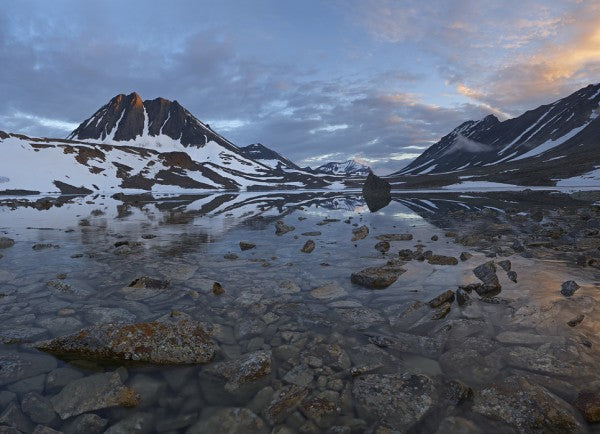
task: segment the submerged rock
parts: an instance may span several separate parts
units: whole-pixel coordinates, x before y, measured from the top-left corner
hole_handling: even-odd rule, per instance
[[[212,360],[216,351],[216,346],[199,322],[191,320],[185,320],[165,322],[159,321],[132,324],[112,323],[96,325],[86,328],[75,334],[37,343],[36,348],[59,356],[87,358],[120,362],[127,361],[161,364],[181,364],[206,363]]]
[[[569,297],[573,295],[580,287],[576,282],[571,280],[572,281],[567,281],[562,284],[560,293],[566,297]]]
[[[13,246],[14,246],[15,242],[13,239],[6,237],[0,237],[0,249],[9,248]]]
[[[501,260],[503,261],[499,261],[498,264],[503,270],[507,272],[511,271],[511,267],[512,265],[510,260]]]
[[[170,285],[169,281],[156,279],[147,276],[143,276],[136,279],[129,284],[127,288],[146,289],[166,289]]]
[[[388,205],[391,200],[391,185],[385,180],[375,175],[370,171],[363,185],[362,194],[368,207],[371,212],[374,212]]]
[[[239,246],[242,251],[248,250],[252,249],[256,247],[256,244],[248,242],[241,241],[240,243],[239,241]]]
[[[295,411],[308,394],[308,389],[296,386],[297,385],[289,385],[283,387],[275,392],[270,402],[263,412],[263,416],[270,425],[274,425],[281,422],[286,419],[289,415]]]
[[[228,391],[233,392],[239,389],[243,385],[264,377],[271,373],[271,351],[256,351],[242,356],[233,360],[216,363],[208,367],[205,371],[210,374],[228,380],[224,387]]]
[[[462,306],[469,302],[470,298],[470,297],[467,291],[462,288],[458,288],[456,292],[456,296],[457,302],[460,306]]]
[[[539,385],[530,382],[523,377],[514,375],[484,388],[476,393],[472,410],[492,419],[502,421],[513,427],[519,432],[527,433],[532,432],[562,432],[567,433],[584,431],[573,412],[572,408],[568,404]]]
[[[448,290],[433,299],[428,302],[429,306],[433,308],[436,308],[447,302],[453,302],[455,298],[455,294],[452,290]]]
[[[580,392],[574,403],[574,405],[582,414],[587,422],[592,423],[596,423],[600,422],[600,394],[588,391]]]
[[[470,259],[473,255],[467,252],[462,252],[460,255],[460,260],[462,261],[466,261]]]
[[[405,233],[401,234],[384,234],[377,236],[376,235],[376,239],[383,241],[409,241],[413,239],[413,235],[409,233]]]
[[[574,327],[581,323],[584,320],[585,316],[584,314],[580,314],[578,315],[567,322],[567,323],[570,327]]]
[[[433,382],[429,377],[421,374],[407,374],[371,374],[358,377],[354,382],[352,392],[356,405],[356,409],[360,417],[367,420],[386,421],[392,429],[404,432],[421,420],[433,406],[437,395]]]
[[[387,241],[381,241],[377,243],[376,243],[374,247],[377,250],[382,253],[386,253],[390,248],[391,247],[389,242]]]
[[[308,240],[304,245],[301,250],[301,252],[306,253],[310,253],[315,249],[316,245],[314,241],[312,240]]]
[[[96,374],[76,380],[66,385],[59,394],[53,396],[50,400],[54,409],[63,420],[88,412],[118,406],[132,407],[138,404],[139,398],[133,390],[123,385],[121,378],[118,372],[100,373]]]
[[[323,300],[331,300],[347,296],[347,291],[336,282],[332,282],[318,287],[313,289],[310,293],[312,297]]]
[[[405,270],[395,267],[384,266],[380,267],[369,267],[362,270],[351,275],[351,282],[369,288],[378,289],[382,289],[387,287],[394,283]]]
[[[188,434],[220,433],[241,434],[248,434],[252,433],[261,434],[266,434],[270,432],[262,419],[250,410],[245,408],[231,407],[219,409],[211,415],[206,417],[204,414],[200,421],[189,428],[186,432]]]
[[[369,231],[368,226],[364,225],[352,230],[353,235],[351,240],[352,242],[357,241],[363,239],[367,237],[369,233]]]

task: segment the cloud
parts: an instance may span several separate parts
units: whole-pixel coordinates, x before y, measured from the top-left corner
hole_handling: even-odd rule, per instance
[[[493,147],[489,145],[474,141],[466,137],[461,134],[458,134],[453,143],[443,154],[446,155],[457,152],[463,152],[476,153],[492,151]]]

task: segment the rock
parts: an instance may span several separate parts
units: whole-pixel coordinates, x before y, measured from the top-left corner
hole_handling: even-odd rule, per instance
[[[546,351],[542,350],[537,350],[526,347],[509,347],[503,351],[503,357],[505,361],[509,366],[542,374],[552,376],[565,376],[570,372],[574,372],[575,366],[569,364],[558,359],[554,356]]]
[[[400,259],[406,261],[411,261],[415,255],[415,254],[412,250],[408,249],[400,249],[398,253]],[[424,256],[423,259],[419,259],[422,260],[424,260]]]
[[[442,420],[435,434],[445,434],[449,433],[464,434],[483,434],[484,431],[480,429],[471,421],[461,417],[457,416],[448,416]]]
[[[456,265],[458,264],[458,260],[454,257],[441,255],[431,255],[428,259],[428,263],[434,265]]]
[[[63,431],[64,429],[65,434],[77,434],[81,433],[92,434],[101,434],[108,423],[108,419],[104,419],[97,415],[92,413],[85,413],[77,417],[64,426]]]
[[[2,351],[0,354],[0,387],[24,379],[33,377],[40,374],[44,374],[56,368],[57,364],[55,358],[47,355],[28,353],[18,353],[14,351]]]
[[[584,314],[580,314],[578,315],[567,322],[567,323],[570,327],[574,327],[581,323],[585,317],[585,315]]]
[[[376,243],[374,247],[377,250],[382,253],[386,253],[390,248],[391,247],[389,242],[387,241],[381,241],[377,243]]]
[[[439,306],[436,311],[432,316],[431,319],[434,320],[439,320],[445,318],[451,310],[451,303],[447,302]]]
[[[58,431],[51,428],[50,427],[41,425],[37,425],[34,430],[32,434],[65,434],[61,431]]]
[[[13,325],[15,326],[8,327],[4,329],[0,329],[0,341],[4,344],[15,344],[33,342],[43,337],[46,333],[46,329],[44,328],[21,325]]]
[[[304,245],[301,250],[301,252],[306,253],[310,253],[315,249],[316,245],[314,241],[312,240],[308,240]]]
[[[404,233],[402,234],[383,234],[375,237],[379,240],[382,241],[409,241],[413,239],[413,235],[409,233]]]
[[[391,185],[385,180],[375,175],[370,171],[362,187],[362,194],[368,207],[371,212],[374,212],[388,205],[391,200]]]
[[[113,307],[90,307],[85,313],[86,318],[91,324],[108,323],[130,323],[135,321],[136,317],[134,314],[123,308]]]
[[[17,429],[21,432],[32,432],[34,427],[34,426],[29,420],[21,411],[18,406],[13,400],[0,415],[0,427],[5,426],[13,427]]]
[[[255,351],[233,360],[215,363],[209,366],[204,372],[227,380],[225,385],[225,389],[230,392],[234,392],[244,385],[264,377],[271,373],[271,359],[272,355],[271,351]]]
[[[341,410],[336,403],[324,398],[314,398],[303,402],[300,407],[301,412],[309,419],[315,422],[317,426],[324,428],[330,426],[334,418]]]
[[[495,292],[501,290],[501,286],[499,282],[498,278],[496,274],[496,269],[495,265],[493,261],[489,261],[475,268],[473,272],[477,278],[483,282],[484,286],[482,292],[477,291],[480,295],[483,293]]]
[[[201,420],[186,431],[186,434],[221,433],[236,434],[249,434],[253,433],[262,434],[268,434],[269,430],[262,419],[250,410],[245,408],[239,408],[229,407],[219,409],[210,416],[203,414]]]
[[[15,242],[13,239],[6,237],[0,237],[0,249],[10,248],[10,247],[14,246]]]
[[[61,246],[49,243],[37,243],[32,246],[33,251],[34,250],[38,250],[53,249],[57,249]]]
[[[497,263],[503,270],[507,272],[511,271],[511,267],[512,265],[510,260],[502,260]]]
[[[62,389],[60,393],[52,397],[50,400],[54,409],[63,420],[88,412],[112,407],[121,406],[129,407],[137,405],[139,399],[133,390],[123,385],[120,375],[116,372],[100,373],[85,377],[70,383]]]
[[[474,395],[473,390],[467,385],[461,381],[453,379],[446,382],[445,381],[444,396],[451,404],[456,405],[460,404],[465,401],[472,399]]]
[[[46,425],[50,424],[57,416],[49,400],[38,393],[30,392],[25,394],[21,403],[21,408],[23,412],[30,417],[33,422]]]
[[[350,358],[344,349],[337,344],[320,344],[314,347],[312,354],[316,357],[322,360],[323,363],[333,369],[339,371],[345,370],[350,368],[351,364]]]
[[[455,293],[451,290],[447,290],[428,302],[429,306],[433,308],[436,308],[447,302],[453,302],[455,298]]]
[[[580,287],[576,282],[571,280],[572,281],[567,281],[562,284],[560,293],[566,297],[569,297],[573,295]]]
[[[431,241],[438,241],[439,237],[437,235],[433,235],[431,238]]]
[[[381,267],[369,267],[362,270],[351,275],[351,282],[369,288],[378,289],[382,289],[387,287],[394,283],[405,270],[394,267],[383,266]]]
[[[392,429],[405,432],[422,419],[433,406],[436,398],[436,391],[432,380],[427,376],[420,374],[407,374],[373,374],[361,376],[354,380],[352,391],[358,415],[365,420],[378,421],[384,420]]]
[[[239,242],[240,249],[243,251],[255,248],[256,246],[256,244],[248,242],[240,241],[242,242]]]
[[[284,375],[282,379],[286,382],[292,384],[302,387],[308,386],[312,381],[314,377],[313,371],[305,364],[300,364],[295,366]]]
[[[129,284],[127,288],[146,289],[166,289],[170,285],[169,281],[156,279],[147,276],[143,276],[136,279]]]
[[[514,271],[508,271],[507,273],[507,277],[512,281],[515,283],[517,283],[517,273]]]
[[[353,235],[351,240],[352,242],[357,241],[363,239],[367,237],[369,233],[369,231],[368,226],[364,225],[352,230]]]
[[[154,414],[143,412],[139,412],[120,420],[116,423],[108,428],[103,434],[127,434],[139,432],[140,433],[150,433],[159,427],[154,422]]]
[[[539,345],[552,342],[563,343],[565,338],[558,336],[549,336],[523,332],[504,331],[496,335],[495,339],[500,343],[512,345]]]
[[[276,226],[276,230],[275,234],[280,236],[292,231],[295,230],[295,226],[288,226],[284,224],[283,220],[278,220],[275,225]]]
[[[287,385],[276,391],[268,405],[263,411],[263,415],[269,425],[274,425],[280,423],[293,413],[308,394],[308,389],[299,387],[295,385]]]
[[[347,291],[336,282],[332,282],[313,289],[310,293],[312,297],[323,300],[332,300],[343,297],[347,296]]]
[[[538,210],[539,211],[535,211],[530,214],[531,219],[535,222],[541,222],[543,219],[543,214],[542,212]]]
[[[230,253],[228,253],[224,255],[224,259],[233,260],[238,259],[239,257],[237,254],[229,252]]]
[[[46,378],[45,385],[46,392],[52,392],[52,393],[61,389],[69,383],[73,381],[83,377],[82,373],[74,369],[67,367],[62,367],[53,370],[47,374]]]
[[[218,282],[214,282],[212,286],[212,290],[213,294],[218,295],[222,295],[225,291],[221,284]]]
[[[96,360],[108,360],[118,362],[129,361],[144,362],[158,364],[181,364],[206,363],[212,360],[216,351],[216,346],[204,329],[201,323],[193,320],[183,319],[184,320],[158,321],[144,323],[122,324],[109,323],[88,327],[75,334],[37,343],[35,348],[60,356],[90,358]]]
[[[596,423],[600,422],[600,395],[597,393],[589,391],[580,392],[573,405],[581,412],[587,422],[592,423]]]
[[[300,235],[313,237],[317,236],[320,236],[322,233],[319,231],[308,231],[310,232],[305,232]]]
[[[65,283],[61,280],[51,280],[47,282],[47,286],[54,289],[58,290],[60,292],[64,293],[68,293],[73,292],[71,285]]]
[[[499,420],[512,426],[519,432],[525,433],[534,432],[583,432],[584,428],[579,423],[570,406],[565,402],[549,392],[545,388],[530,382],[523,377],[514,375],[486,387],[476,393],[472,410],[494,420]]]
[[[467,252],[462,252],[460,255],[460,260],[462,261],[466,261],[470,259],[473,255]]]
[[[469,302],[470,298],[470,297],[467,291],[462,288],[458,288],[456,292],[456,299],[459,306],[462,306]]]

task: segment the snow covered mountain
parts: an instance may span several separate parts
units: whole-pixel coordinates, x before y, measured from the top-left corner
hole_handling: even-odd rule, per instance
[[[241,153],[246,157],[254,160],[264,165],[274,169],[278,168],[296,170],[303,170],[290,160],[273,150],[259,143],[256,144],[253,144],[240,148]]]
[[[526,112],[518,117],[500,122],[495,116],[490,115],[479,121],[468,121],[462,124],[429,148],[413,162],[392,176],[407,175],[439,174],[479,168],[495,168],[501,165],[514,167],[516,172],[523,166],[539,168],[552,161],[564,159],[559,165],[565,165],[568,158],[574,158],[586,150],[593,153],[588,156],[597,155],[600,142],[600,84],[588,86],[562,99]]]
[[[23,190],[51,193],[78,194],[97,192],[138,191],[170,192],[182,190],[260,190],[340,187],[339,177],[325,177],[298,170],[288,171],[278,170],[252,157],[196,118],[178,103],[161,98],[143,101],[136,92],[129,95],[117,95],[86,120],[65,139],[33,138],[17,134],[0,133],[0,191]],[[279,156],[287,164],[294,164]]]
[[[369,167],[361,164],[353,160],[348,160],[344,162],[330,162],[320,166],[312,170],[316,173],[320,173],[336,175],[357,176],[367,176],[370,171]]]

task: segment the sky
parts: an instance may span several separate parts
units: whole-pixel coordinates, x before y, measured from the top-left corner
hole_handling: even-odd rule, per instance
[[[303,0],[203,1],[103,0],[4,1],[0,13],[0,130],[36,136],[63,137],[118,93],[138,92],[144,99],[165,98],[178,101],[194,115],[240,147],[260,142],[304,166],[353,159],[371,166],[380,175],[400,169],[463,121],[480,119],[491,113],[504,120],[567,95],[588,84],[600,82],[600,2],[593,0],[394,0]]]

